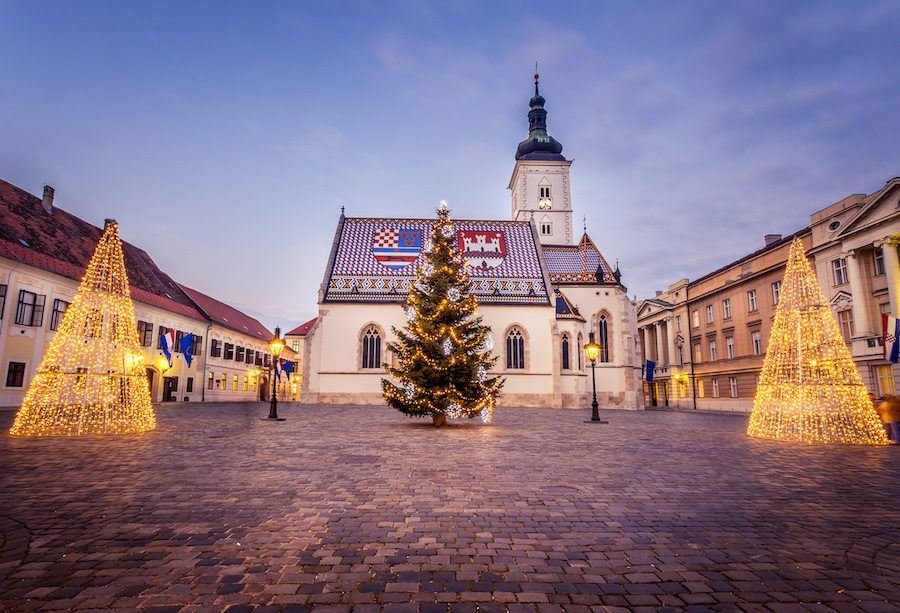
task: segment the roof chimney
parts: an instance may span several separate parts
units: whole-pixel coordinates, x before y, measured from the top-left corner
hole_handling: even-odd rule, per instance
[[[657,297],[661,295],[662,295],[663,292],[659,290],[656,290],[655,292],[655,296]]]
[[[53,204],[55,192],[54,188],[46,184],[43,189],[42,207],[47,214],[52,214],[53,210]]]
[[[769,246],[774,243],[782,240],[782,234],[766,234],[764,237],[765,242],[765,246]]]

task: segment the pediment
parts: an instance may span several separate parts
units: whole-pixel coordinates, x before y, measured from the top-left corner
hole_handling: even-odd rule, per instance
[[[894,178],[885,185],[883,189],[871,196],[869,202],[865,205],[849,220],[843,226],[836,234],[836,238],[842,238],[850,235],[864,227],[876,224],[892,217],[900,217],[900,178]]]
[[[838,311],[848,310],[852,308],[853,301],[851,293],[841,290],[831,298],[830,303],[833,310]]]

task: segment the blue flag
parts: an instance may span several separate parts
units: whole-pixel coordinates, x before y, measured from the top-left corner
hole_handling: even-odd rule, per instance
[[[288,379],[289,381],[292,368],[292,364],[290,361],[284,360],[282,363],[281,367]]]
[[[189,333],[183,337],[180,342],[180,349],[182,354],[183,354],[188,367],[190,367],[192,359],[192,354],[191,354],[193,343],[193,339],[194,337],[192,333]]]
[[[655,366],[655,362],[651,360],[646,360],[646,379],[648,382],[652,382],[654,373]]]

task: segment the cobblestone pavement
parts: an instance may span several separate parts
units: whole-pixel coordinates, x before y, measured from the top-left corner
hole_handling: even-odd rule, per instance
[[[438,430],[385,408],[283,407],[286,423],[262,421],[266,405],[167,406],[158,410],[159,429],[144,436],[73,439],[14,439],[5,434],[14,414],[0,416],[0,610],[58,609],[245,610],[423,611],[434,612],[633,609],[885,611],[900,609],[900,448],[813,447],[748,439],[745,417],[654,412],[604,412],[608,425],[583,424],[586,412],[527,409],[498,411],[494,426],[469,422]]]

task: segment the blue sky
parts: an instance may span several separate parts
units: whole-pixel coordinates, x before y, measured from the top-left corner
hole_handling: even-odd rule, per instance
[[[896,2],[359,2],[4,2],[0,0],[0,177],[39,195],[44,182],[56,186],[58,205],[100,226],[105,216],[118,218],[124,238],[144,248],[177,280],[232,303],[271,325],[294,326],[315,314],[317,294],[341,205],[353,216],[428,216],[441,198],[448,200],[457,217],[509,218],[508,184],[516,144],[525,137],[534,60],[539,60],[551,131],[571,160],[576,221],[586,215],[589,232],[611,263],[618,258],[629,293],[644,297],[682,277],[696,277],[762,246],[765,233],[788,233],[806,226],[809,214],[851,193],[874,191],[900,172],[900,5]]]

